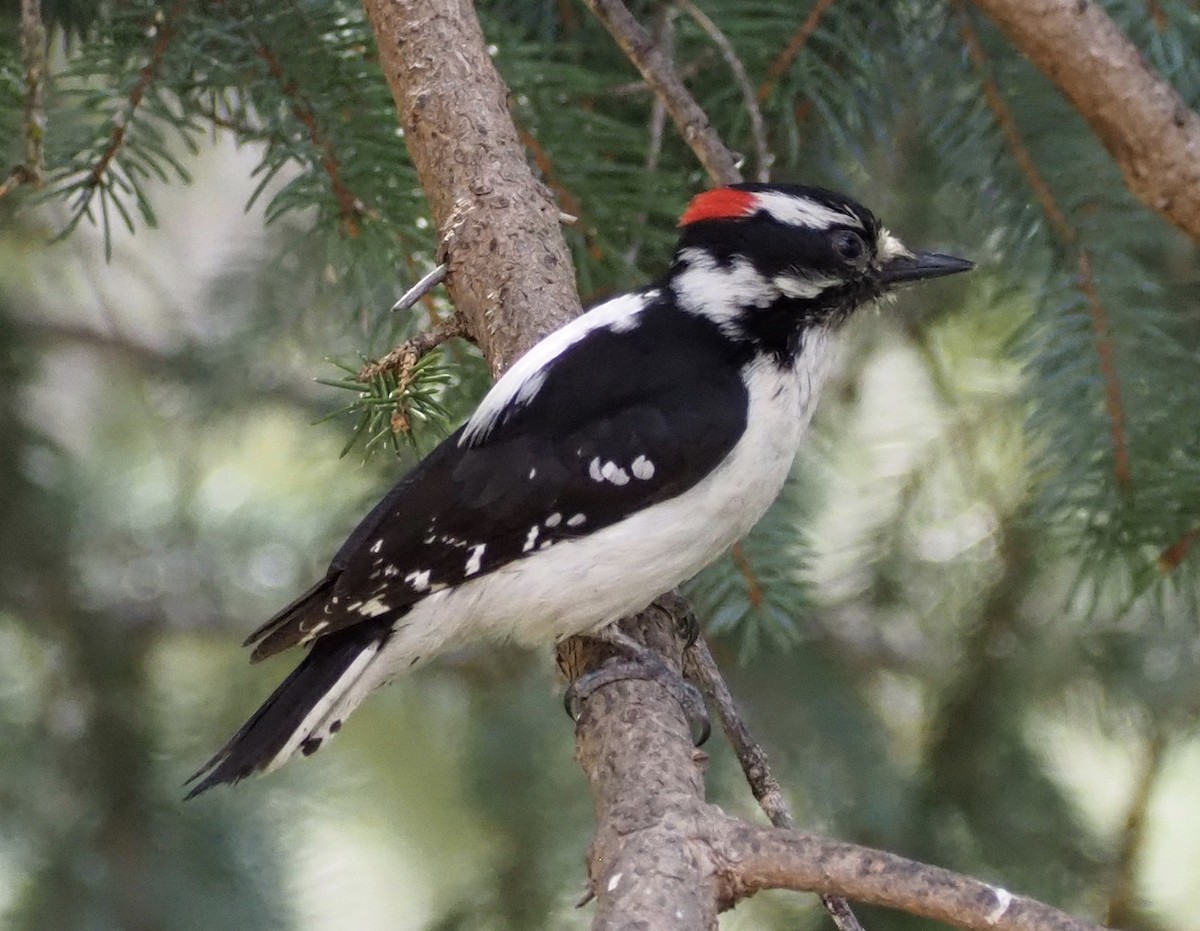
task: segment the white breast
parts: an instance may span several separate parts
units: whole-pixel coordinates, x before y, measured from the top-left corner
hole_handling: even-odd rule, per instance
[[[592,630],[644,608],[655,597],[688,579],[746,534],[776,498],[788,474],[826,374],[828,355],[825,332],[813,332],[799,357],[806,363],[786,370],[765,359],[756,360],[744,372],[750,397],[747,431],[716,470],[688,491],[581,539],[561,542],[476,580],[427,596],[399,623],[397,632],[374,664],[383,679],[414,661],[477,638],[513,638],[533,645]]]

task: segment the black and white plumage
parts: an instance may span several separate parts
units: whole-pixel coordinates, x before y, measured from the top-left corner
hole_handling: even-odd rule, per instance
[[[906,250],[866,209],[844,196],[812,187],[744,184],[697,195],[681,220],[681,238],[672,265],[660,282],[600,304],[537,344],[497,382],[465,425],[437,447],[371,511],[336,554],[325,577],[247,638],[256,661],[297,644],[311,645],[299,665],[234,737],[201,769],[192,795],[314,752],[370,692],[418,663],[478,638],[507,638],[536,644],[601,629],[690,577],[747,532],[779,493],[811,415],[831,357],[830,337],[856,307],[882,296],[896,283],[959,272],[972,266],[961,259]]]

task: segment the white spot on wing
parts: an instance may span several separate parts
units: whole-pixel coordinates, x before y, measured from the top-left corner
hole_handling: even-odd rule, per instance
[[[528,476],[529,479],[531,480],[535,478],[537,472],[536,467],[530,469]]]
[[[371,547],[370,550],[371,553],[379,553],[383,543],[383,538],[378,538],[375,542]]]
[[[612,876],[607,884],[607,891],[610,893],[617,889],[623,875],[621,872],[617,872]]]
[[[424,570],[411,572],[404,577],[404,581],[410,585],[414,590],[419,592],[427,590],[430,586],[431,570]]]
[[[530,529],[522,549],[522,552],[527,552],[533,549],[539,533],[539,526],[535,524]]]
[[[619,467],[613,461],[607,461],[600,470],[603,477],[616,486],[622,486],[629,483],[630,479],[628,473],[623,469]]]
[[[618,296],[595,307],[544,338],[512,365],[487,394],[468,422],[458,442],[460,447],[477,443],[487,436],[509,408],[529,403],[539,392],[550,368],[558,357],[564,354],[593,331],[606,327],[619,334],[637,326],[640,314],[648,302],[646,295],[636,292]]]
[[[583,524],[586,520],[586,516],[582,513],[576,513],[567,520],[567,525],[571,527],[577,527]]]
[[[604,476],[601,469],[601,463],[599,457],[595,457],[590,461],[588,469],[589,475],[594,481],[600,482],[604,481]]]
[[[558,512],[554,512],[545,519],[544,523],[547,528],[557,527],[562,520],[562,514]]]
[[[383,601],[381,597],[377,596],[362,604],[356,609],[358,613],[366,617],[375,617],[387,612],[389,609],[387,604]]]
[[[486,548],[486,544],[479,544],[471,547],[471,553],[466,563],[465,570],[465,575],[469,576],[478,572],[481,567],[481,562],[483,554]]]
[[[631,471],[634,477],[640,480],[648,480],[652,478],[655,473],[655,468],[652,462],[645,455],[640,455],[631,462]]]

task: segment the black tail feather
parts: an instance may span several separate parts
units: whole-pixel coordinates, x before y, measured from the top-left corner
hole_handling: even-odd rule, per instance
[[[339,573],[331,570],[327,575],[270,618],[246,638],[242,645],[246,647],[257,644],[251,658],[251,662],[257,662],[299,642],[308,631],[305,626],[305,621],[312,625],[309,615],[320,615],[320,610],[332,591]]]
[[[319,639],[297,667],[275,690],[234,736],[186,781],[185,785],[201,779],[185,797],[190,799],[219,784],[236,782],[267,767],[293,736],[319,701],[329,692],[359,655],[388,636],[389,624],[367,622]]]

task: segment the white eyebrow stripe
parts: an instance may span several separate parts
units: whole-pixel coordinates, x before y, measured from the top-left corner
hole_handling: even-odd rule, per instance
[[[765,210],[781,222],[821,230],[837,225],[851,226],[859,229],[863,228],[861,220],[851,212],[836,209],[807,198],[775,192],[759,192],[754,195],[759,208]]]

